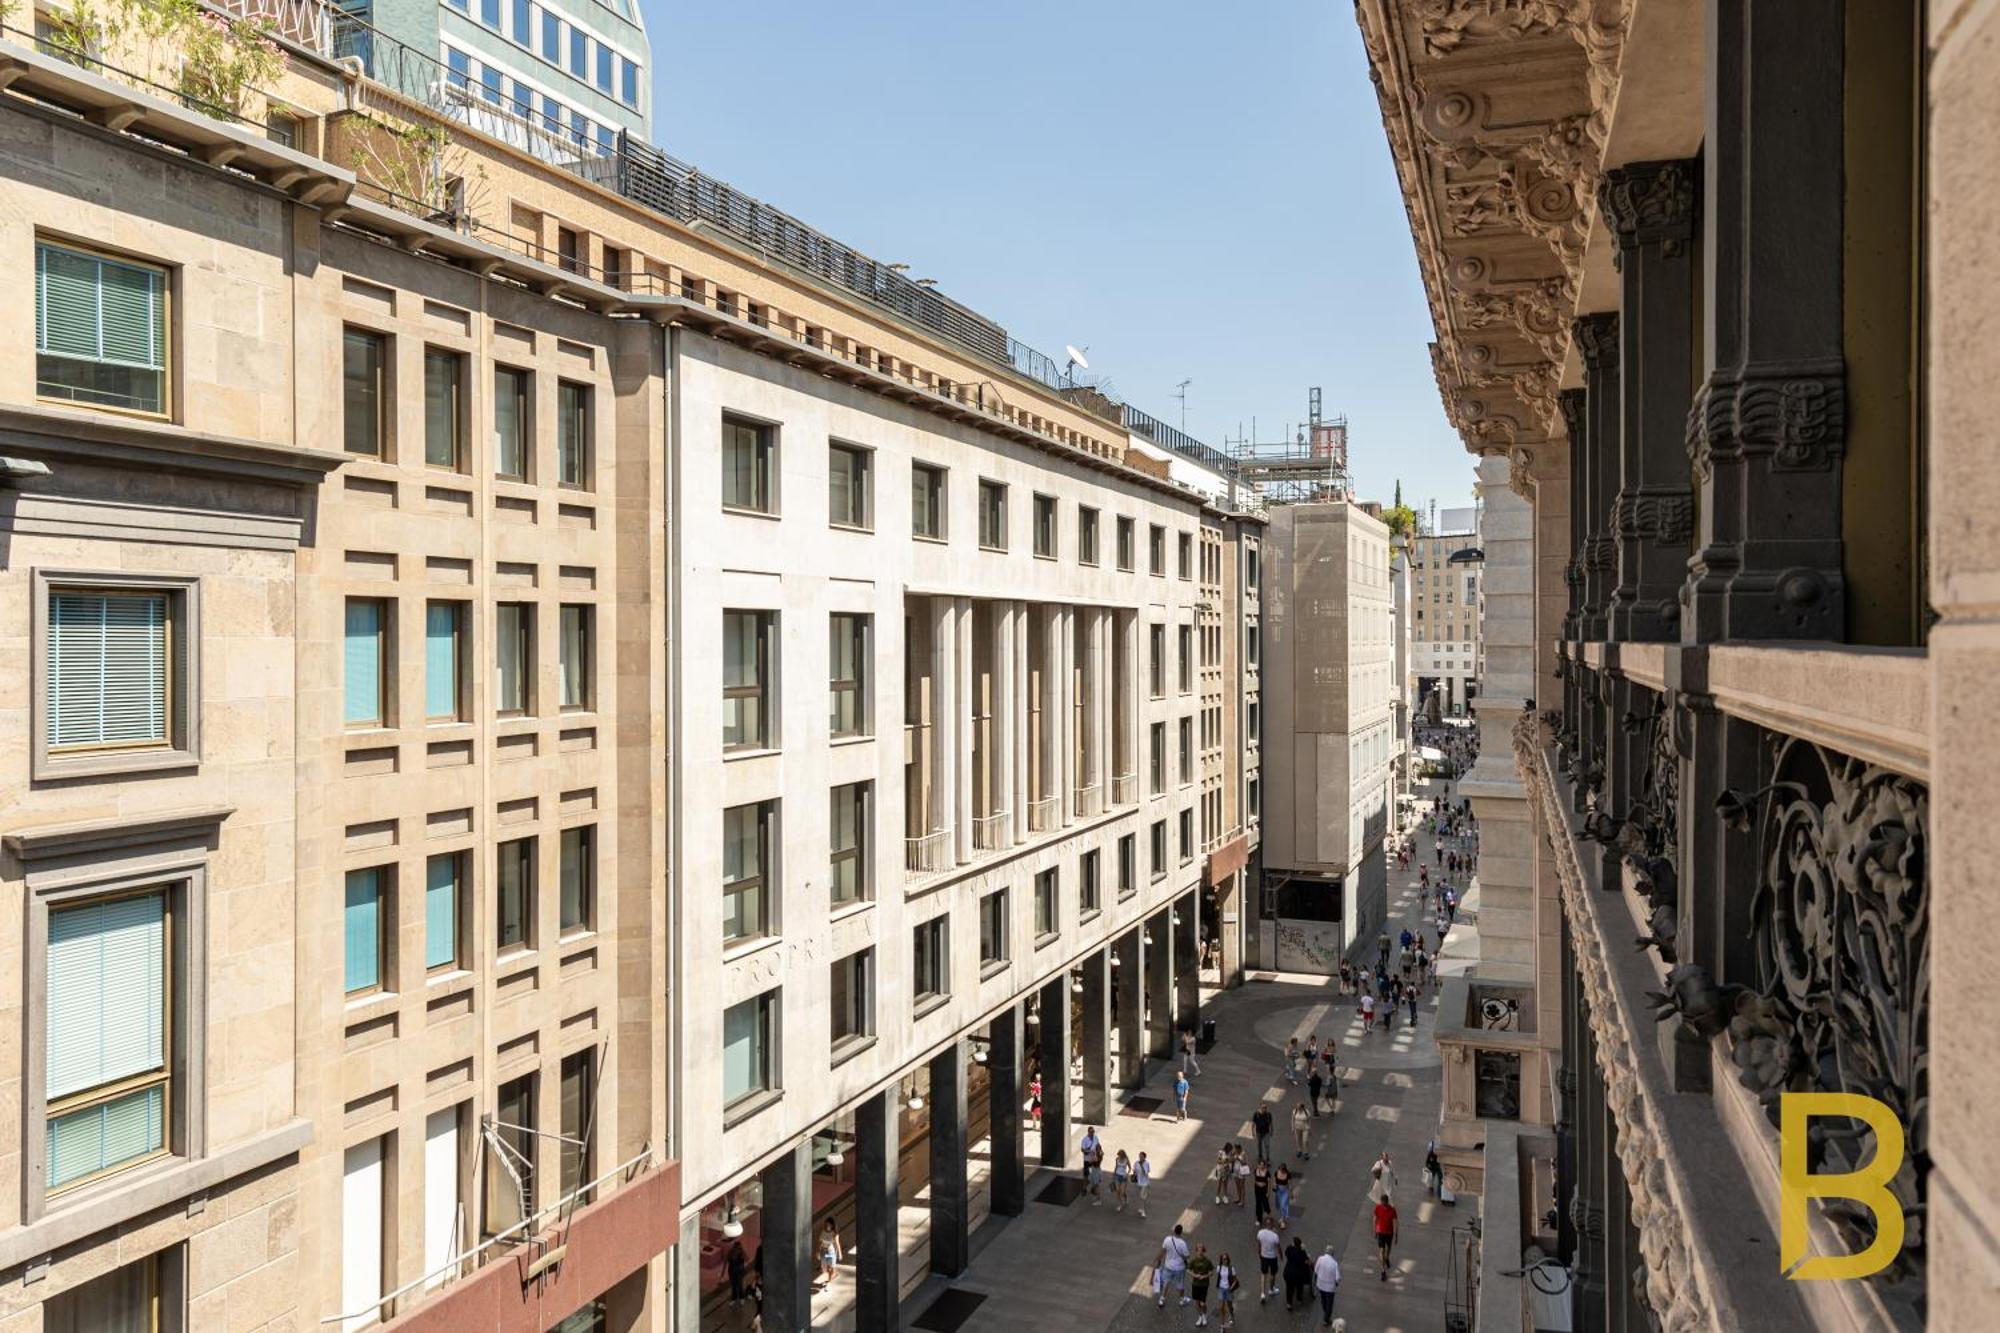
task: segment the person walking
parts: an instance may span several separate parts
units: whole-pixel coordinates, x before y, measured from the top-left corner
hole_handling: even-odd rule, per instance
[[[1359,1006],[1365,1034],[1373,1029],[1376,1002],[1372,990],[1364,990],[1360,998]]]
[[[1302,1160],[1310,1160],[1311,1138],[1310,1117],[1305,1103],[1301,1102],[1296,1104],[1292,1113],[1292,1126],[1295,1138],[1297,1156]]]
[[[1186,1305],[1190,1302],[1186,1290],[1187,1271],[1191,1252],[1182,1225],[1176,1224],[1162,1242],[1155,1266],[1159,1277],[1157,1305],[1164,1308],[1169,1290],[1179,1295],[1179,1305]]]
[[[1221,1329],[1231,1329],[1234,1324],[1234,1306],[1240,1286],[1240,1277],[1229,1252],[1225,1250],[1219,1256],[1216,1267],[1215,1282],[1217,1309]]]
[[[1145,1151],[1142,1150],[1133,1168],[1133,1181],[1137,1199],[1137,1214],[1142,1219],[1146,1217],[1146,1205],[1152,1180],[1153,1169]]]
[[[1380,1280],[1386,1282],[1392,1259],[1392,1251],[1397,1235],[1397,1210],[1386,1195],[1374,1205],[1374,1235],[1380,1262]]]
[[[740,1239],[732,1241],[725,1260],[728,1281],[730,1288],[732,1306],[740,1306],[745,1298],[749,1265],[747,1252]]]
[[[1328,1242],[1322,1255],[1315,1261],[1313,1269],[1313,1285],[1320,1302],[1324,1327],[1331,1328],[1333,1323],[1335,1301],[1341,1275],[1339,1264],[1334,1254],[1334,1246]]]
[[[1393,1192],[1397,1182],[1388,1151],[1384,1148],[1377,1159],[1371,1166],[1371,1184],[1368,1196],[1377,1202],[1388,1199]]]
[[[1340,1091],[1339,1071],[1336,1044],[1330,1039],[1322,1049],[1322,1062],[1324,1069],[1324,1093],[1327,1104],[1327,1114],[1337,1116]]]
[[[1181,1032],[1181,1048],[1184,1059],[1184,1067],[1198,1077],[1201,1072],[1197,1057],[1195,1031],[1191,1028]]]
[[[1405,988],[1405,998],[1409,1019],[1409,1026],[1413,1028],[1418,1025],[1418,1006],[1420,995],[1420,988],[1413,982]]]
[[[1287,1229],[1289,1225],[1291,1210],[1292,1175],[1288,1167],[1280,1162],[1275,1168],[1272,1179],[1273,1198],[1279,1231]]]
[[[1173,1085],[1177,1120],[1184,1122],[1187,1118],[1190,1087],[1185,1070],[1177,1070]]]
[[[1323,1084],[1323,1077],[1316,1064],[1309,1074],[1307,1086],[1310,1102],[1312,1116],[1316,1117],[1319,1113],[1319,1106]]]
[[[1282,1242],[1271,1218],[1266,1218],[1261,1221],[1256,1237],[1259,1258],[1260,1280],[1260,1305],[1277,1291]]]
[[[1117,1153],[1114,1163],[1112,1182],[1113,1193],[1117,1204],[1116,1211],[1124,1212],[1128,1199],[1128,1183],[1131,1171],[1131,1164],[1126,1150],[1120,1148]]]
[[[1268,1161],[1270,1157],[1270,1138],[1274,1125],[1274,1120],[1267,1103],[1260,1102],[1258,1109],[1253,1115],[1252,1124],[1256,1139],[1258,1158],[1262,1161]]]
[[[1255,1166],[1252,1177],[1255,1216],[1263,1218],[1271,1215],[1270,1195],[1271,1167],[1268,1160],[1260,1157]]]
[[[1208,1302],[1211,1283],[1216,1270],[1216,1263],[1208,1256],[1205,1245],[1196,1244],[1193,1255],[1187,1262],[1186,1270],[1196,1314],[1195,1327],[1205,1326],[1209,1323]]]
[[[1436,1143],[1433,1139],[1427,1148],[1424,1169],[1424,1182],[1431,1197],[1436,1198],[1440,1197],[1442,1178],[1441,1164],[1436,1153]]]
[[[1218,1149],[1213,1172],[1214,1184],[1214,1203],[1219,1206],[1224,1204],[1229,1182],[1233,1175],[1233,1165],[1229,1145],[1225,1144]]]
[[[1103,1146],[1093,1126],[1087,1126],[1080,1143],[1083,1182],[1087,1192],[1091,1195],[1093,1206],[1101,1205],[1101,1166],[1103,1155]]]
[[[841,1246],[836,1225],[831,1217],[824,1222],[819,1234],[816,1252],[820,1267],[821,1287],[829,1285],[834,1281],[836,1267],[841,1258]]]
[[[1310,1293],[1313,1276],[1313,1263],[1301,1237],[1294,1237],[1283,1256],[1283,1274],[1285,1309],[1289,1312],[1310,1304]]]
[[[1351,962],[1346,959],[1342,959],[1339,966],[1339,985],[1341,994],[1347,994],[1351,992],[1353,981],[1353,971]]]
[[[1285,1079],[1289,1085],[1297,1085],[1300,1051],[1298,1039],[1294,1036],[1289,1041],[1282,1058],[1282,1066]]]

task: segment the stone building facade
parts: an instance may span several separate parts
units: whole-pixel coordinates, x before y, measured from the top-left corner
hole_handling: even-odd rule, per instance
[[[1967,3],[1789,6],[1783,16],[1739,0],[1570,6],[1364,0],[1356,7],[1435,322],[1434,363],[1448,416],[1480,461],[1483,486],[1517,496],[1504,540],[1489,502],[1481,763],[1466,783],[1481,816],[1482,959],[1447,1035],[1470,1069],[1518,1071],[1512,1102],[1446,1081],[1466,1132],[1453,1178],[1484,1194],[1477,1327],[1530,1328],[1549,1300],[1576,1329],[1982,1328],[2000,1275],[1988,1139],[1977,1111],[1992,1085],[1976,931],[1928,932],[1933,914],[1966,921],[1992,877],[1976,849],[1991,728],[1972,682],[1992,636],[1981,587],[1990,567],[1992,381],[1976,349],[1997,289],[1987,232],[2000,11]],[[1807,1209],[1810,1253],[1852,1254],[1881,1240],[1887,1267],[1862,1281],[1786,1281],[1780,1254],[1780,1118],[1788,1096],[1818,1092],[1872,1097],[1878,1120],[1813,1120],[1812,1169],[1836,1173],[1904,1146],[1872,1208],[1815,1200]],[[1521,886],[1500,955],[1491,945],[1494,871]]]

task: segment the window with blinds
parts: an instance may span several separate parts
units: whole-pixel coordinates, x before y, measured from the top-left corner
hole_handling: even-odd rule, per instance
[[[345,607],[344,668],[344,722],[349,725],[382,726],[386,720],[387,670],[386,627],[388,622],[387,605],[382,599],[347,599]]]
[[[175,703],[172,595],[162,592],[53,589],[49,595],[46,687],[48,742],[52,750],[116,747],[163,747],[172,744]]]
[[[168,956],[170,921],[167,891],[157,890],[60,907],[49,913],[46,971],[47,1188],[52,1194],[166,1152],[170,1119]]]
[[[425,901],[425,965],[427,970],[456,967],[459,959],[459,919],[460,887],[464,853],[447,853],[431,856],[427,861]]]
[[[384,870],[376,867],[350,871],[346,873],[344,917],[345,992],[350,996],[379,990],[383,987],[384,961]]]
[[[157,415],[168,412],[168,279],[165,269],[101,256],[49,243],[37,244],[35,309],[38,393],[41,397]]]

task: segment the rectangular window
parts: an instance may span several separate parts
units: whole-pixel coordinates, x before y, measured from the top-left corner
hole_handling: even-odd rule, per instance
[[[1260,801],[1260,779],[1256,776],[1250,776],[1247,781],[1246,807],[1249,821],[1254,822],[1260,817],[1261,810]]]
[[[833,905],[872,898],[872,872],[869,835],[872,812],[872,783],[863,782],[835,787],[831,792],[830,829],[830,897]]]
[[[46,953],[46,1022],[47,1190],[52,1194],[168,1152],[172,1114],[169,967],[172,921],[165,889],[94,900],[49,911]]]
[[[1191,693],[1193,689],[1193,627],[1188,625],[1180,625],[1177,631],[1177,672],[1179,692],[1183,694]]]
[[[1179,721],[1179,780],[1182,785],[1190,785],[1194,780],[1195,756],[1192,719],[1183,716]]]
[[[530,400],[530,372],[503,366],[494,370],[494,424],[495,474],[504,480],[527,480],[529,473],[529,461],[532,455],[532,417]]]
[[[496,606],[495,629],[496,710],[502,715],[519,714],[531,711],[535,668],[533,637],[535,607],[526,603],[501,603]]]
[[[486,101],[497,106],[504,101],[504,76],[499,69],[489,64],[484,64],[481,69],[481,93]]]
[[[1166,728],[1164,722],[1153,722],[1149,730],[1150,747],[1149,755],[1150,795],[1157,796],[1164,794],[1166,787],[1167,762],[1166,755]]]
[[[834,739],[870,735],[870,668],[872,616],[837,612],[830,617],[830,731]]]
[[[1053,559],[1057,556],[1058,537],[1057,502],[1052,496],[1035,495],[1033,503],[1034,537],[1034,554],[1039,557]]]
[[[912,534],[917,537],[941,540],[945,539],[945,473],[943,469],[923,464],[912,464]]]
[[[1164,576],[1166,568],[1165,528],[1159,525],[1149,525],[1149,573],[1153,576]]]
[[[913,933],[913,996],[919,1006],[926,1000],[947,996],[950,992],[948,916],[939,916],[915,926]]]
[[[541,1137],[537,1134],[538,1074],[530,1073],[500,1085],[494,1111],[494,1132],[505,1145],[516,1168],[512,1172],[500,1167],[490,1154],[485,1171],[485,1231],[492,1236],[517,1225],[536,1211],[536,1170]]]
[[[776,614],[756,611],[724,611],[724,750],[760,750],[772,746],[768,707],[774,667]]]
[[[348,327],[343,334],[343,444],[347,453],[382,458],[388,431],[386,372],[388,362],[387,339],[378,333]]]
[[[595,607],[581,604],[562,604],[559,613],[559,708],[571,711],[589,710],[594,703],[595,627]]]
[[[349,598],[346,603],[343,669],[344,681],[344,722],[351,726],[383,726],[387,717],[389,603],[379,599]]]
[[[628,106],[637,107],[639,99],[639,68],[629,59],[620,57],[620,99]]]
[[[467,656],[463,650],[467,604],[459,602],[431,601],[426,606],[425,689],[427,719],[434,722],[463,720],[464,674]]]
[[[536,905],[537,841],[533,836],[501,843],[497,850],[496,899],[496,947],[501,954],[516,949],[534,948]]]
[[[446,62],[447,84],[462,93],[469,87],[470,58],[465,52],[446,47]]]
[[[1035,929],[1038,938],[1059,934],[1061,927],[1059,892],[1059,872],[1057,868],[1051,867],[1036,874],[1034,881],[1034,897]]]
[[[544,59],[552,63],[560,63],[562,56],[562,33],[564,25],[558,15],[550,10],[544,9],[542,14],[541,37],[541,54]]]
[[[155,751],[183,746],[191,703],[186,680],[192,650],[184,592],[152,589],[50,586],[46,596],[46,744],[52,757],[99,751]]]
[[[530,0],[512,0],[512,23],[510,35],[515,42],[527,47],[532,39],[532,8]]]
[[[559,930],[564,933],[592,930],[595,924],[596,852],[594,825],[562,830],[560,836],[559,855]]]
[[[570,32],[570,55],[569,66],[571,74],[578,79],[584,79],[588,77],[590,38],[584,33],[573,28]]]
[[[600,42],[596,48],[596,86],[605,93],[612,93],[614,86],[614,67],[615,53]]]
[[[345,878],[344,929],[344,990],[350,996],[382,989],[386,970],[384,921],[390,914],[385,911],[385,870],[379,867],[348,871]]]
[[[1168,867],[1168,844],[1167,825],[1165,820],[1154,821],[1150,831],[1151,877],[1155,882],[1166,877]]]
[[[590,489],[592,485],[592,390],[590,386],[561,380],[558,384],[557,442],[558,486],[579,489]]]
[[[777,445],[775,427],[724,415],[723,424],[723,507],[762,513],[776,513],[773,483]]]
[[[387,1136],[380,1136],[349,1147],[344,1152],[341,1200],[341,1299],[343,1310],[374,1310],[370,1303],[378,1301],[385,1291],[385,1165]],[[372,1316],[361,1322],[375,1322]]]
[[[425,462],[429,466],[456,471],[463,471],[463,414],[462,393],[463,359],[459,354],[427,347],[424,360]]]
[[[723,1095],[725,1109],[754,1096],[773,1089],[775,1021],[779,992],[772,990],[730,1007],[723,1014]]]
[[[1163,698],[1165,694],[1166,668],[1165,625],[1155,624],[1149,627],[1149,693],[1152,698]]]
[[[576,1193],[594,1177],[594,1104],[597,1091],[596,1050],[587,1048],[565,1057],[559,1067],[559,1134],[563,1137],[559,1149],[559,1189],[561,1197],[566,1198]]]
[[[185,1272],[185,1246],[159,1251],[81,1283],[46,1300],[39,1326],[43,1333],[181,1333],[184,1327],[170,1295],[172,1278],[162,1271]]]
[[[557,250],[559,267],[572,274],[581,274],[583,269],[583,243],[578,231],[567,227],[557,227]],[[579,114],[577,118],[579,127],[586,123]]]
[[[1189,534],[1183,533],[1178,535],[1177,568],[1178,577],[1182,580],[1192,579],[1193,551],[1193,537]]]
[[[1194,811],[1190,808],[1181,811],[1179,815],[1179,839],[1180,859],[1184,863],[1192,860],[1196,853],[1195,840]]]
[[[500,0],[479,0],[479,19],[482,24],[497,31],[500,26]]]
[[[1080,563],[1089,566],[1095,566],[1099,563],[1098,546],[1099,511],[1093,508],[1080,507],[1078,513],[1078,558]]]
[[[1247,715],[1246,730],[1248,742],[1252,745],[1257,745],[1261,738],[1261,714],[1260,705],[1257,700],[1253,699],[1247,702]]]
[[[427,971],[455,968],[459,965],[461,885],[465,853],[446,853],[428,857],[426,865],[425,909],[425,966]]]
[[[1008,890],[1000,889],[981,898],[979,906],[980,936],[980,960],[983,966],[1007,961],[1010,952],[1009,931]]]
[[[1100,853],[1095,849],[1081,855],[1079,862],[1079,883],[1078,900],[1079,912],[1085,916],[1095,913],[1101,909]]]
[[[724,892],[723,931],[725,943],[761,937],[771,931],[769,908],[773,898],[769,864],[775,847],[773,836],[777,802],[767,801],[728,808],[723,813],[723,886]]]
[[[829,522],[835,526],[872,530],[872,453],[865,448],[835,443],[829,447]]]
[[[1008,542],[1007,487],[999,482],[982,480],[978,483],[979,543],[982,549],[1005,551]]]
[[[868,1041],[875,1035],[873,992],[874,949],[861,950],[832,964],[830,980],[831,1044],[835,1051]]]
[[[109,258],[46,243],[36,244],[36,393],[44,398],[163,416],[169,412],[169,278],[164,268]]]
[[[1135,567],[1135,521],[1126,517],[1118,517],[1117,522],[1117,568],[1123,572],[1132,572]]]
[[[1120,837],[1117,846],[1118,895],[1121,900],[1137,891],[1136,870],[1136,834],[1126,834]]]

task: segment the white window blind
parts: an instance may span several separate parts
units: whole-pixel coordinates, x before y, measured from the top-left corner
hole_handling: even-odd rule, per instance
[[[166,897],[160,891],[63,908],[50,914],[47,953],[46,1099],[52,1106],[96,1089],[153,1074],[161,1080],[111,1098],[51,1115],[48,1128],[49,1188],[55,1189],[164,1148],[166,1117]]]
[[[461,1250],[458,1228],[460,1185],[459,1108],[454,1107],[431,1113],[426,1120],[423,1196],[424,1271],[427,1275],[426,1288],[440,1285],[448,1275],[439,1271]]]
[[[49,598],[47,686],[48,730],[51,747],[165,744],[169,742],[170,622],[167,594],[56,591]]]
[[[349,1147],[345,1153],[342,1198],[342,1287],[341,1312],[351,1316],[343,1324],[344,1329],[361,1328],[378,1322],[377,1309],[373,1304],[383,1293],[383,1139],[377,1138]]]
[[[37,246],[37,350],[47,354],[147,368],[164,366],[163,275],[159,271],[49,245]]]

